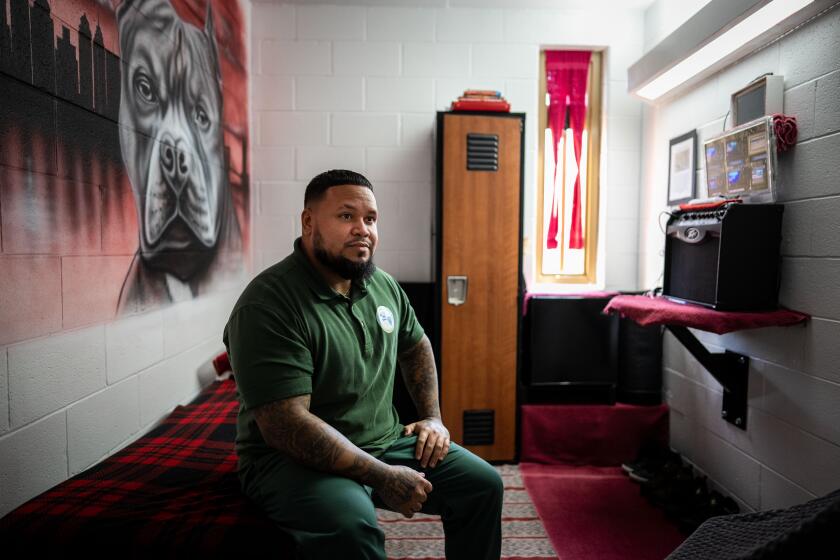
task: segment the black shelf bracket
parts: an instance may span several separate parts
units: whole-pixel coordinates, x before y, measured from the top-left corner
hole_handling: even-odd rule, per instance
[[[747,414],[749,357],[727,350],[723,353],[715,353],[709,352],[687,327],[674,325],[665,325],[673,334],[723,387],[723,401],[721,417],[742,430],[746,430]]]

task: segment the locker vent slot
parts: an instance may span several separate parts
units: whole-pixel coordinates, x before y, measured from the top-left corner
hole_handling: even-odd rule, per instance
[[[467,133],[467,169],[481,171],[498,171],[499,136],[495,134],[489,134]]]
[[[494,409],[484,409],[482,410],[465,410],[463,413],[464,441],[464,445],[492,445],[494,442]]]

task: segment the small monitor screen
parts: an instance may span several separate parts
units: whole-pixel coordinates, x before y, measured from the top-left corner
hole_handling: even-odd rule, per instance
[[[775,142],[772,132],[772,117],[764,117],[711,139],[704,144],[708,196],[740,196],[761,201],[769,199],[774,200],[772,189]]]
[[[763,85],[754,89],[747,91],[742,94],[737,96],[736,101],[735,125],[738,126],[761,117],[765,115],[765,98],[766,86]]]

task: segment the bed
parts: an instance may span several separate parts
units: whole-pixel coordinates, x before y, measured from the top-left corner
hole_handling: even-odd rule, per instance
[[[119,557],[184,557],[219,557],[258,551],[271,551],[272,558],[294,558],[294,546],[289,536],[276,528],[268,518],[241,493],[237,477],[234,444],[238,406],[233,378],[209,384],[189,405],[179,406],[155,428],[112,456],[23,504],[0,520],[0,541],[7,552],[31,555],[37,553]]]

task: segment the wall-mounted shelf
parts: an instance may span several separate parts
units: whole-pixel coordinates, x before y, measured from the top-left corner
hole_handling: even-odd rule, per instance
[[[617,312],[643,326],[659,324],[667,327],[675,336],[723,387],[723,402],[721,417],[742,430],[746,430],[747,412],[749,357],[727,350],[722,353],[709,352],[688,328],[693,328],[718,334],[753,328],[773,326],[787,326],[804,322],[810,316],[794,311],[785,309],[763,312],[746,312],[718,311],[697,305],[678,303],[663,297],[621,295],[614,297],[604,309],[604,313]]]

